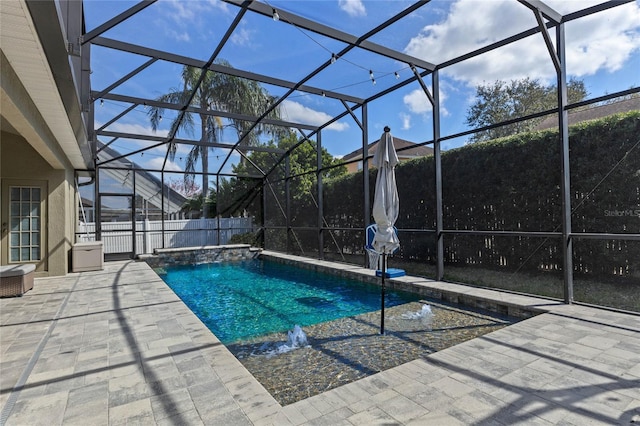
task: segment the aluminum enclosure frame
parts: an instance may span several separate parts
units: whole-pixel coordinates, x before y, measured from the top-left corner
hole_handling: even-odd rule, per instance
[[[566,23],[627,3],[634,0],[610,1],[563,16],[540,0],[517,0],[534,14],[538,25],[520,33],[438,64],[431,63],[370,41],[371,37],[429,4],[428,0],[418,1],[365,34],[356,36],[283,10],[278,11],[281,21],[345,44],[339,56],[357,48],[404,63],[413,70],[413,75],[366,99],[306,84],[315,76],[328,70],[331,64],[330,58],[299,80],[291,81],[216,64],[215,59],[245,15],[252,14],[270,16],[275,11],[269,4],[258,1],[238,0],[221,0],[237,9],[238,14],[207,62],[104,37],[104,33],[155,3],[157,0],[144,0],[124,12],[81,36],[83,58],[89,58],[91,45],[144,56],[147,61],[103,90],[91,90],[85,100],[90,118],[88,134],[93,146],[95,172],[98,176],[101,168],[118,167],[109,164],[122,158],[174,143],[202,145],[201,141],[176,138],[176,133],[161,137],[104,130],[122,118],[137,106],[146,105],[175,110],[181,115],[187,112],[247,121],[250,129],[233,144],[214,144],[210,146],[228,149],[229,153],[217,172],[202,172],[219,178],[225,175],[222,170],[232,152],[239,152],[246,158],[245,152],[256,151],[268,152],[280,157],[270,169],[260,171],[261,176],[249,176],[262,180],[260,192],[263,221],[267,216],[267,191],[270,184],[269,177],[276,168],[284,166],[286,203],[284,210],[287,236],[287,250],[290,250],[293,228],[290,221],[290,154],[301,144],[315,136],[316,154],[316,190],[318,207],[317,228],[318,254],[321,259],[324,255],[324,241],[327,231],[334,229],[325,225],[322,198],[322,130],[344,117],[351,116],[362,130],[362,153],[366,152],[369,139],[368,128],[368,104],[410,84],[419,84],[431,103],[433,124],[431,137],[419,145],[433,145],[435,165],[436,228],[419,231],[434,235],[437,253],[436,280],[444,279],[444,235],[514,235],[530,237],[561,238],[563,243],[564,302],[573,303],[573,239],[588,238],[640,240],[639,234],[620,234],[574,233],[571,226],[570,167],[567,111],[575,107],[610,99],[625,93],[638,93],[638,88],[612,94],[575,105],[569,105],[567,99],[567,78],[564,28]],[[453,135],[441,135],[439,84],[440,70],[515,42],[536,34],[540,34],[540,43],[545,43],[555,69],[558,91],[557,108],[515,120],[514,122],[555,113],[559,116],[559,140],[563,167],[558,171],[561,177],[562,211],[562,232],[504,232],[464,231],[443,228],[443,212],[441,142],[496,127],[505,123],[474,129]],[[184,105],[161,103],[153,99],[116,94],[112,91],[157,61],[164,61],[243,78],[286,89],[285,95],[278,98],[259,116],[250,116],[223,111],[205,110],[192,106],[189,101]],[[296,91],[340,100],[345,110],[318,127],[269,118],[271,111]],[[243,146],[243,139],[260,123],[296,129],[304,136],[299,142],[286,151],[272,148]],[[104,161],[99,158],[98,137],[123,138],[151,141],[152,145]],[[101,98],[132,104],[129,108],[98,129],[94,128],[94,105]],[[370,191],[368,177],[363,173],[363,211],[365,227],[370,223]],[[95,199],[100,200],[100,185],[98,181],[95,186]],[[363,155],[363,169],[368,170],[369,156]],[[422,80],[431,77],[431,93]],[[555,28],[555,48],[548,31]],[[166,160],[160,171],[164,183]],[[88,80],[89,67],[83,70]],[[100,217],[99,204],[95,216]]]

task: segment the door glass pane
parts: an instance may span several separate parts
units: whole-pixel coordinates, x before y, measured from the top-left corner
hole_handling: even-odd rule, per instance
[[[10,187],[11,200],[10,207],[10,214],[11,232],[9,252],[11,262],[27,262],[40,260],[41,253],[40,242],[40,231],[41,202],[40,198],[41,192],[39,188],[31,187]]]

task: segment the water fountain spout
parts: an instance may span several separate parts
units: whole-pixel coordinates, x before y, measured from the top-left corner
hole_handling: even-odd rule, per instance
[[[288,331],[288,339],[287,346],[290,348],[296,348],[308,346],[307,336],[299,325],[295,325],[293,330]]]
[[[430,321],[434,315],[429,304],[424,304],[419,312],[412,312],[403,314],[402,317],[403,319],[412,320],[417,320]]]

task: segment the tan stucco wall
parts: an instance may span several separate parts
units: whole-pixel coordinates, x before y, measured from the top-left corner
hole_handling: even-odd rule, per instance
[[[53,169],[31,146],[23,137],[11,133],[0,132],[0,178],[4,181],[45,181],[47,186],[46,213],[46,222],[42,225],[46,232],[46,247],[43,247],[43,259],[38,266],[36,275],[45,276],[66,275],[68,268],[68,257],[74,237],[74,228],[75,218],[73,182],[74,176],[72,169]],[[2,234],[2,251],[0,263],[4,264],[8,263],[6,234]],[[3,210],[1,214],[4,216],[7,212]],[[3,223],[9,218],[2,218]],[[3,192],[2,197],[7,196]]]

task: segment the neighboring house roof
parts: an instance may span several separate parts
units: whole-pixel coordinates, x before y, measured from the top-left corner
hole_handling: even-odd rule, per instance
[[[636,110],[640,110],[640,97],[632,97],[634,98],[627,99],[613,103],[591,107],[583,110],[577,110],[569,111],[568,118],[570,125],[585,121],[597,119],[609,116],[615,114],[627,112]],[[557,114],[548,116],[533,129],[537,131],[555,128],[559,125],[558,124]]]
[[[433,154],[433,149],[425,146],[421,146],[409,141],[397,137],[393,137],[394,147],[400,160],[421,157],[431,155]],[[362,158],[362,148],[345,155],[342,159],[344,161],[348,161]],[[367,150],[368,156],[373,156],[375,152],[379,140],[376,140],[368,145],[368,149]]]
[[[165,188],[165,207],[168,212],[175,212],[180,210],[187,200],[187,198],[167,185],[162,183],[161,180],[149,172],[142,170],[141,166],[125,158],[118,158],[119,166],[130,167],[136,169],[136,195],[140,195],[157,207],[161,205],[161,196],[160,189],[162,185]],[[100,155],[101,160],[108,160],[122,155],[119,152],[104,144],[98,140],[98,147],[101,148]],[[119,182],[124,182],[130,172],[130,170],[102,168],[105,173]]]

